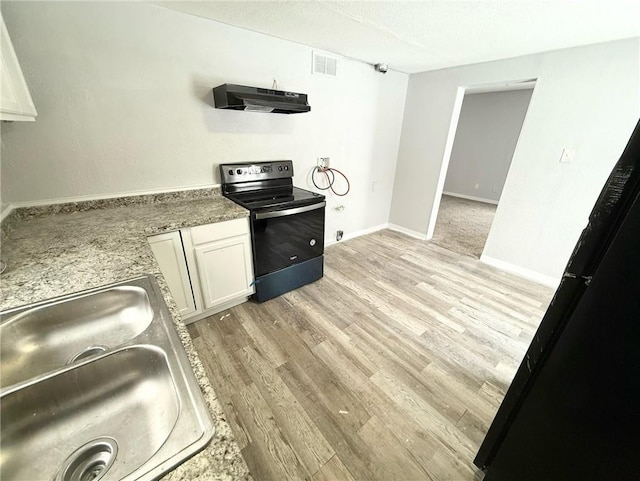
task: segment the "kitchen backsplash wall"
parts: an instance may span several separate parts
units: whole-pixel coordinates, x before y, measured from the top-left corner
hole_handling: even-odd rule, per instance
[[[311,74],[312,48],[148,4],[116,2],[3,2],[2,11],[39,114],[37,122],[8,124],[2,126],[2,202],[23,205],[159,190],[208,186],[219,183],[217,164],[225,162],[293,159],[297,186],[311,187],[309,174],[318,157],[331,157],[331,165],[347,173],[353,187],[347,198],[329,198],[326,236],[332,239],[336,229],[351,233],[387,223],[408,80],[408,75],[392,71],[383,76],[367,64],[338,57],[338,74],[335,78]],[[275,78],[279,89],[308,93],[312,110],[309,114],[281,115],[214,110],[211,88],[225,82],[271,88]]]

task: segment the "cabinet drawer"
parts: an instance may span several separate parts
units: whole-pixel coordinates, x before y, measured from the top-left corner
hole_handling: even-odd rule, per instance
[[[190,229],[192,244],[196,245],[237,236],[249,234],[249,230],[248,217],[228,221],[194,227]]]

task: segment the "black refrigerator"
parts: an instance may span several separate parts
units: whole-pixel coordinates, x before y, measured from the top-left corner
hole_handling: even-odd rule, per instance
[[[640,122],[605,185],[570,258],[561,282],[549,307],[478,452],[473,464],[486,471],[484,481],[640,481]]]

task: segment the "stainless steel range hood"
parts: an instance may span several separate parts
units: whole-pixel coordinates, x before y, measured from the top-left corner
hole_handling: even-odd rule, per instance
[[[213,88],[213,92],[215,107],[219,109],[226,109],[288,114],[309,112],[311,108],[308,103],[306,94],[276,90],[253,87],[230,84],[224,84]]]

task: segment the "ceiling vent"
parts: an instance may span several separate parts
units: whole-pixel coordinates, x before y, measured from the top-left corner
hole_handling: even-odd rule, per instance
[[[318,74],[335,77],[337,73],[337,59],[323,55],[313,52],[313,70],[311,71],[315,74]]]

